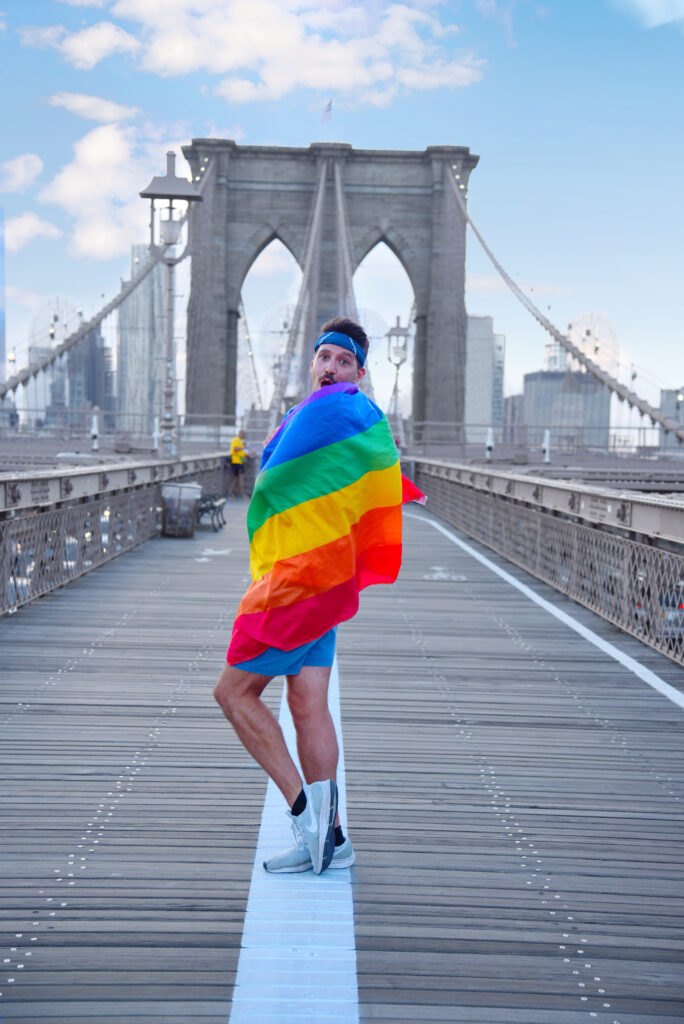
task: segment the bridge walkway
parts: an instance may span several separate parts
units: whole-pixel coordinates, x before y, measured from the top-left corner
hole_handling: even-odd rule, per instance
[[[247,577],[243,503],[233,502],[223,532],[200,529],[192,540],[156,540],[0,621],[2,760],[1,911],[3,924],[0,1017],[5,1020],[115,1024],[345,1021],[554,1024],[674,1024],[684,1019],[682,817],[684,790],[684,708],[644,681],[658,677],[681,693],[682,669],[463,537],[438,531],[423,511],[406,513],[405,562],[398,584],[366,592],[359,617],[341,627],[338,649],[348,819],[358,863],[349,871],[275,877],[252,918],[268,969],[237,974],[266,785],[215,707],[210,691],[225,653],[231,619]],[[353,904],[353,928],[342,936],[345,891]],[[278,710],[280,685],[273,683],[267,700]],[[573,616],[584,636],[549,611]]]

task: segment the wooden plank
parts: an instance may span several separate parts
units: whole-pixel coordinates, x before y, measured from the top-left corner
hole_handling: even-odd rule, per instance
[[[638,1021],[676,1019],[684,993],[681,922],[671,901],[684,894],[676,847],[681,840],[682,714],[532,605],[447,541],[435,541],[416,524],[399,586],[366,596],[366,624],[360,617],[341,638],[343,712],[346,731],[350,828],[359,859],[354,871],[360,995],[364,1020],[532,1021],[600,1018]],[[421,580],[437,565],[462,581],[426,585]],[[389,640],[390,658],[376,652],[372,625]],[[573,612],[574,605],[544,591]],[[349,721],[357,742],[349,741]]]
[[[682,842],[684,782],[683,713],[433,531],[407,518],[405,560],[399,583],[364,593],[360,616],[340,628],[339,649],[350,830],[359,861],[352,871],[362,1020],[574,1024],[596,1018],[628,1024],[671,1024],[684,1018]],[[225,531],[153,542],[0,622],[2,772],[0,920],[16,981],[1,986],[6,1019],[120,1022],[227,1020],[265,782],[215,708],[210,691],[224,657],[234,610],[246,581],[243,505],[232,503]],[[681,687],[681,669],[534,580],[532,587]],[[281,688],[274,685],[265,696],[275,709]]]

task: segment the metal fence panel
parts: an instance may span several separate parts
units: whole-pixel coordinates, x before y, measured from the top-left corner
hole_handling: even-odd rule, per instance
[[[582,524],[556,514],[535,509],[434,474],[426,464],[416,466],[415,482],[429,497],[429,507],[439,516],[508,559],[676,661],[684,665],[684,556],[595,527]]]
[[[111,560],[161,533],[161,483],[153,483],[123,492],[98,497],[81,502],[20,515],[0,521],[0,614],[5,614]],[[225,493],[225,477],[222,467],[194,473],[191,481],[201,484],[207,493]]]

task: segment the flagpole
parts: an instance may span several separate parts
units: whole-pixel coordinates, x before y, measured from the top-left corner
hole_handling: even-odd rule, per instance
[[[332,128],[331,124],[333,111],[333,98],[330,99],[325,106],[321,120],[321,125],[329,125],[323,131],[324,141],[332,141]]]

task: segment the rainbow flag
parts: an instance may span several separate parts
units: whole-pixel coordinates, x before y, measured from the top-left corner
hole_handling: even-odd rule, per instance
[[[266,446],[247,515],[252,583],[239,605],[227,658],[234,665],[261,655],[269,646],[288,651],[314,640],[358,611],[360,590],[372,584],[394,582],[401,564],[401,504],[407,500],[424,500],[420,491],[401,475],[398,453],[385,415],[355,384],[343,383],[319,388],[291,411]]]

